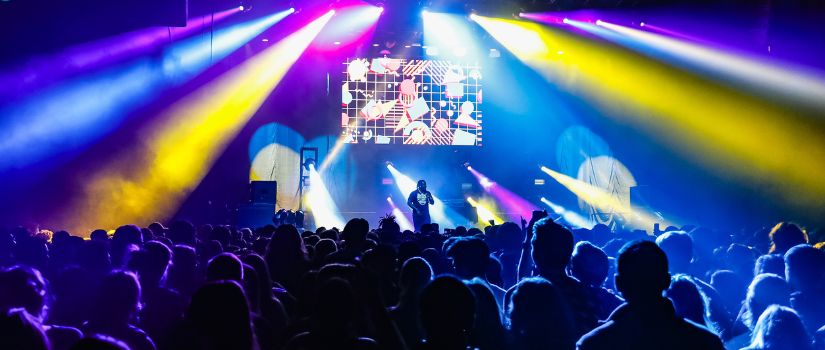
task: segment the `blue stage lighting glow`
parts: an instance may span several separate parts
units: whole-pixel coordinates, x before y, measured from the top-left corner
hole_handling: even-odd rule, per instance
[[[469,221],[453,210],[444,205],[443,201],[433,194],[435,204],[431,206],[431,210],[430,212],[433,222],[440,224],[441,227],[453,228],[459,225],[465,224]],[[392,175],[399,190],[404,199],[417,188],[417,183],[408,176],[400,172],[391,164],[387,164],[388,169]]]
[[[479,48],[476,42],[476,37],[470,27],[471,23],[467,21],[467,17],[451,14],[427,12],[423,16],[424,40],[424,45],[428,47],[435,47],[439,49],[441,54],[451,54],[456,57],[462,58],[466,56],[475,57],[480,54]],[[475,14],[470,16],[475,19]]]
[[[579,228],[590,228],[594,225],[590,220],[586,219],[577,213],[569,211],[560,205],[554,203],[550,201],[544,197],[541,197],[541,202],[548,206],[553,212],[559,216],[567,223],[572,226]]]
[[[87,145],[117,128],[126,116],[158,95],[159,91],[181,84],[201,73],[214,62],[225,57],[262,32],[293,12],[288,10],[216,31],[211,46],[209,38],[195,37],[174,44],[163,52],[160,58],[144,57],[95,73],[65,81],[14,104],[0,108],[0,154],[5,154],[0,160],[0,171],[14,167],[25,167],[60,155],[60,159],[64,161]]]
[[[331,197],[322,177],[316,170],[314,165],[310,165],[309,173],[310,183],[309,190],[306,195],[305,201],[313,217],[316,227],[332,227],[343,228],[345,223],[335,203]]]
[[[399,225],[401,230],[414,230],[414,227],[410,220],[405,213],[400,210],[394,202],[390,196],[388,195],[387,200],[390,205],[392,209],[392,214],[396,219],[396,221]]]

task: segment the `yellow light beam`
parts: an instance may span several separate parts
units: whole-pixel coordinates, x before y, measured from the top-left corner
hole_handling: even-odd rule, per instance
[[[560,30],[521,21],[474,16],[476,22],[517,57],[549,80],[574,94],[586,97],[605,114],[642,131],[714,173],[765,191],[800,208],[822,208],[825,203],[825,148],[825,128],[821,117],[774,102],[748,95],[614,45],[609,45]]]
[[[478,221],[481,226],[489,225],[489,221],[492,220],[498,225],[504,223],[505,221],[495,214],[492,208],[489,204],[481,203],[471,197],[467,197],[467,201],[475,208],[478,215]]]
[[[574,194],[583,201],[594,207],[602,213],[612,213],[623,217],[626,223],[632,226],[651,230],[656,222],[666,226],[671,225],[663,219],[643,212],[634,210],[629,203],[621,200],[609,192],[603,189],[552,170],[542,165],[541,170],[550,176]]]
[[[76,232],[85,232],[98,227],[110,228],[129,223],[144,224],[170,217],[190,192],[196,188],[219,155],[252,116],[334,13],[330,11],[323,16],[178,101],[163,112],[158,122],[140,131],[145,141],[126,152],[117,162],[104,168],[92,176],[81,197],[70,208],[63,222]]]

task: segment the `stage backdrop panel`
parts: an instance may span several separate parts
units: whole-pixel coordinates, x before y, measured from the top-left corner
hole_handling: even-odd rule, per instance
[[[452,62],[447,60],[429,60],[384,58],[362,59],[347,59],[344,65],[340,121],[344,140],[348,143],[359,144],[394,144],[417,145],[482,146],[482,78],[481,67],[477,64]]]

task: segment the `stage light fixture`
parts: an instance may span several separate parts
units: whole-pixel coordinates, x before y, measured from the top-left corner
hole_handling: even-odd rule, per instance
[[[583,217],[577,213],[570,211],[561,206],[550,201],[544,197],[540,197],[540,201],[547,206],[564,221],[568,224],[574,227],[585,228],[591,228],[593,225],[592,221],[587,219]]]
[[[399,209],[392,199],[391,196],[387,196],[387,200],[392,210],[392,214],[395,218],[397,223],[398,223],[401,230],[414,230],[413,226],[410,219],[408,218],[406,213]]]
[[[497,204],[505,210],[511,219],[515,221],[522,217],[528,217],[536,206],[504,187],[491,180],[491,179],[477,170],[468,166],[467,169],[476,179],[478,183],[483,189],[488,194],[495,200]]]
[[[493,212],[495,211],[489,206],[476,200],[473,198],[468,196],[466,199],[469,204],[476,209],[476,213],[480,224],[479,226],[489,225],[489,222],[492,221],[497,224],[501,224],[505,221]]]
[[[456,14],[431,12],[422,18],[423,30],[423,44],[429,47],[437,47],[442,51],[438,54],[451,56],[455,58],[463,58],[466,56],[475,57],[482,54],[486,55],[488,52],[482,50],[479,46],[477,34],[473,31],[473,25],[467,20],[467,16],[460,16]],[[476,15],[475,18],[480,17]]]
[[[322,177],[316,170],[314,164],[309,166],[309,173],[310,185],[305,198],[306,205],[311,212],[316,227],[332,227],[343,228],[345,223],[341,215],[337,206],[332,198]]]
[[[641,22],[640,25],[640,27],[644,27],[645,26],[645,22]]]
[[[316,160],[313,158],[309,157],[305,159],[302,165],[307,171],[310,170],[310,167],[314,167],[316,163]]]

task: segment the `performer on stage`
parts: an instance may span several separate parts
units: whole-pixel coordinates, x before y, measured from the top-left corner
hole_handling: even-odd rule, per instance
[[[419,180],[417,184],[417,189],[410,194],[407,201],[407,205],[413,210],[413,218],[415,230],[419,233],[422,225],[431,223],[429,211],[429,205],[435,204],[432,194],[427,189],[425,180]]]

